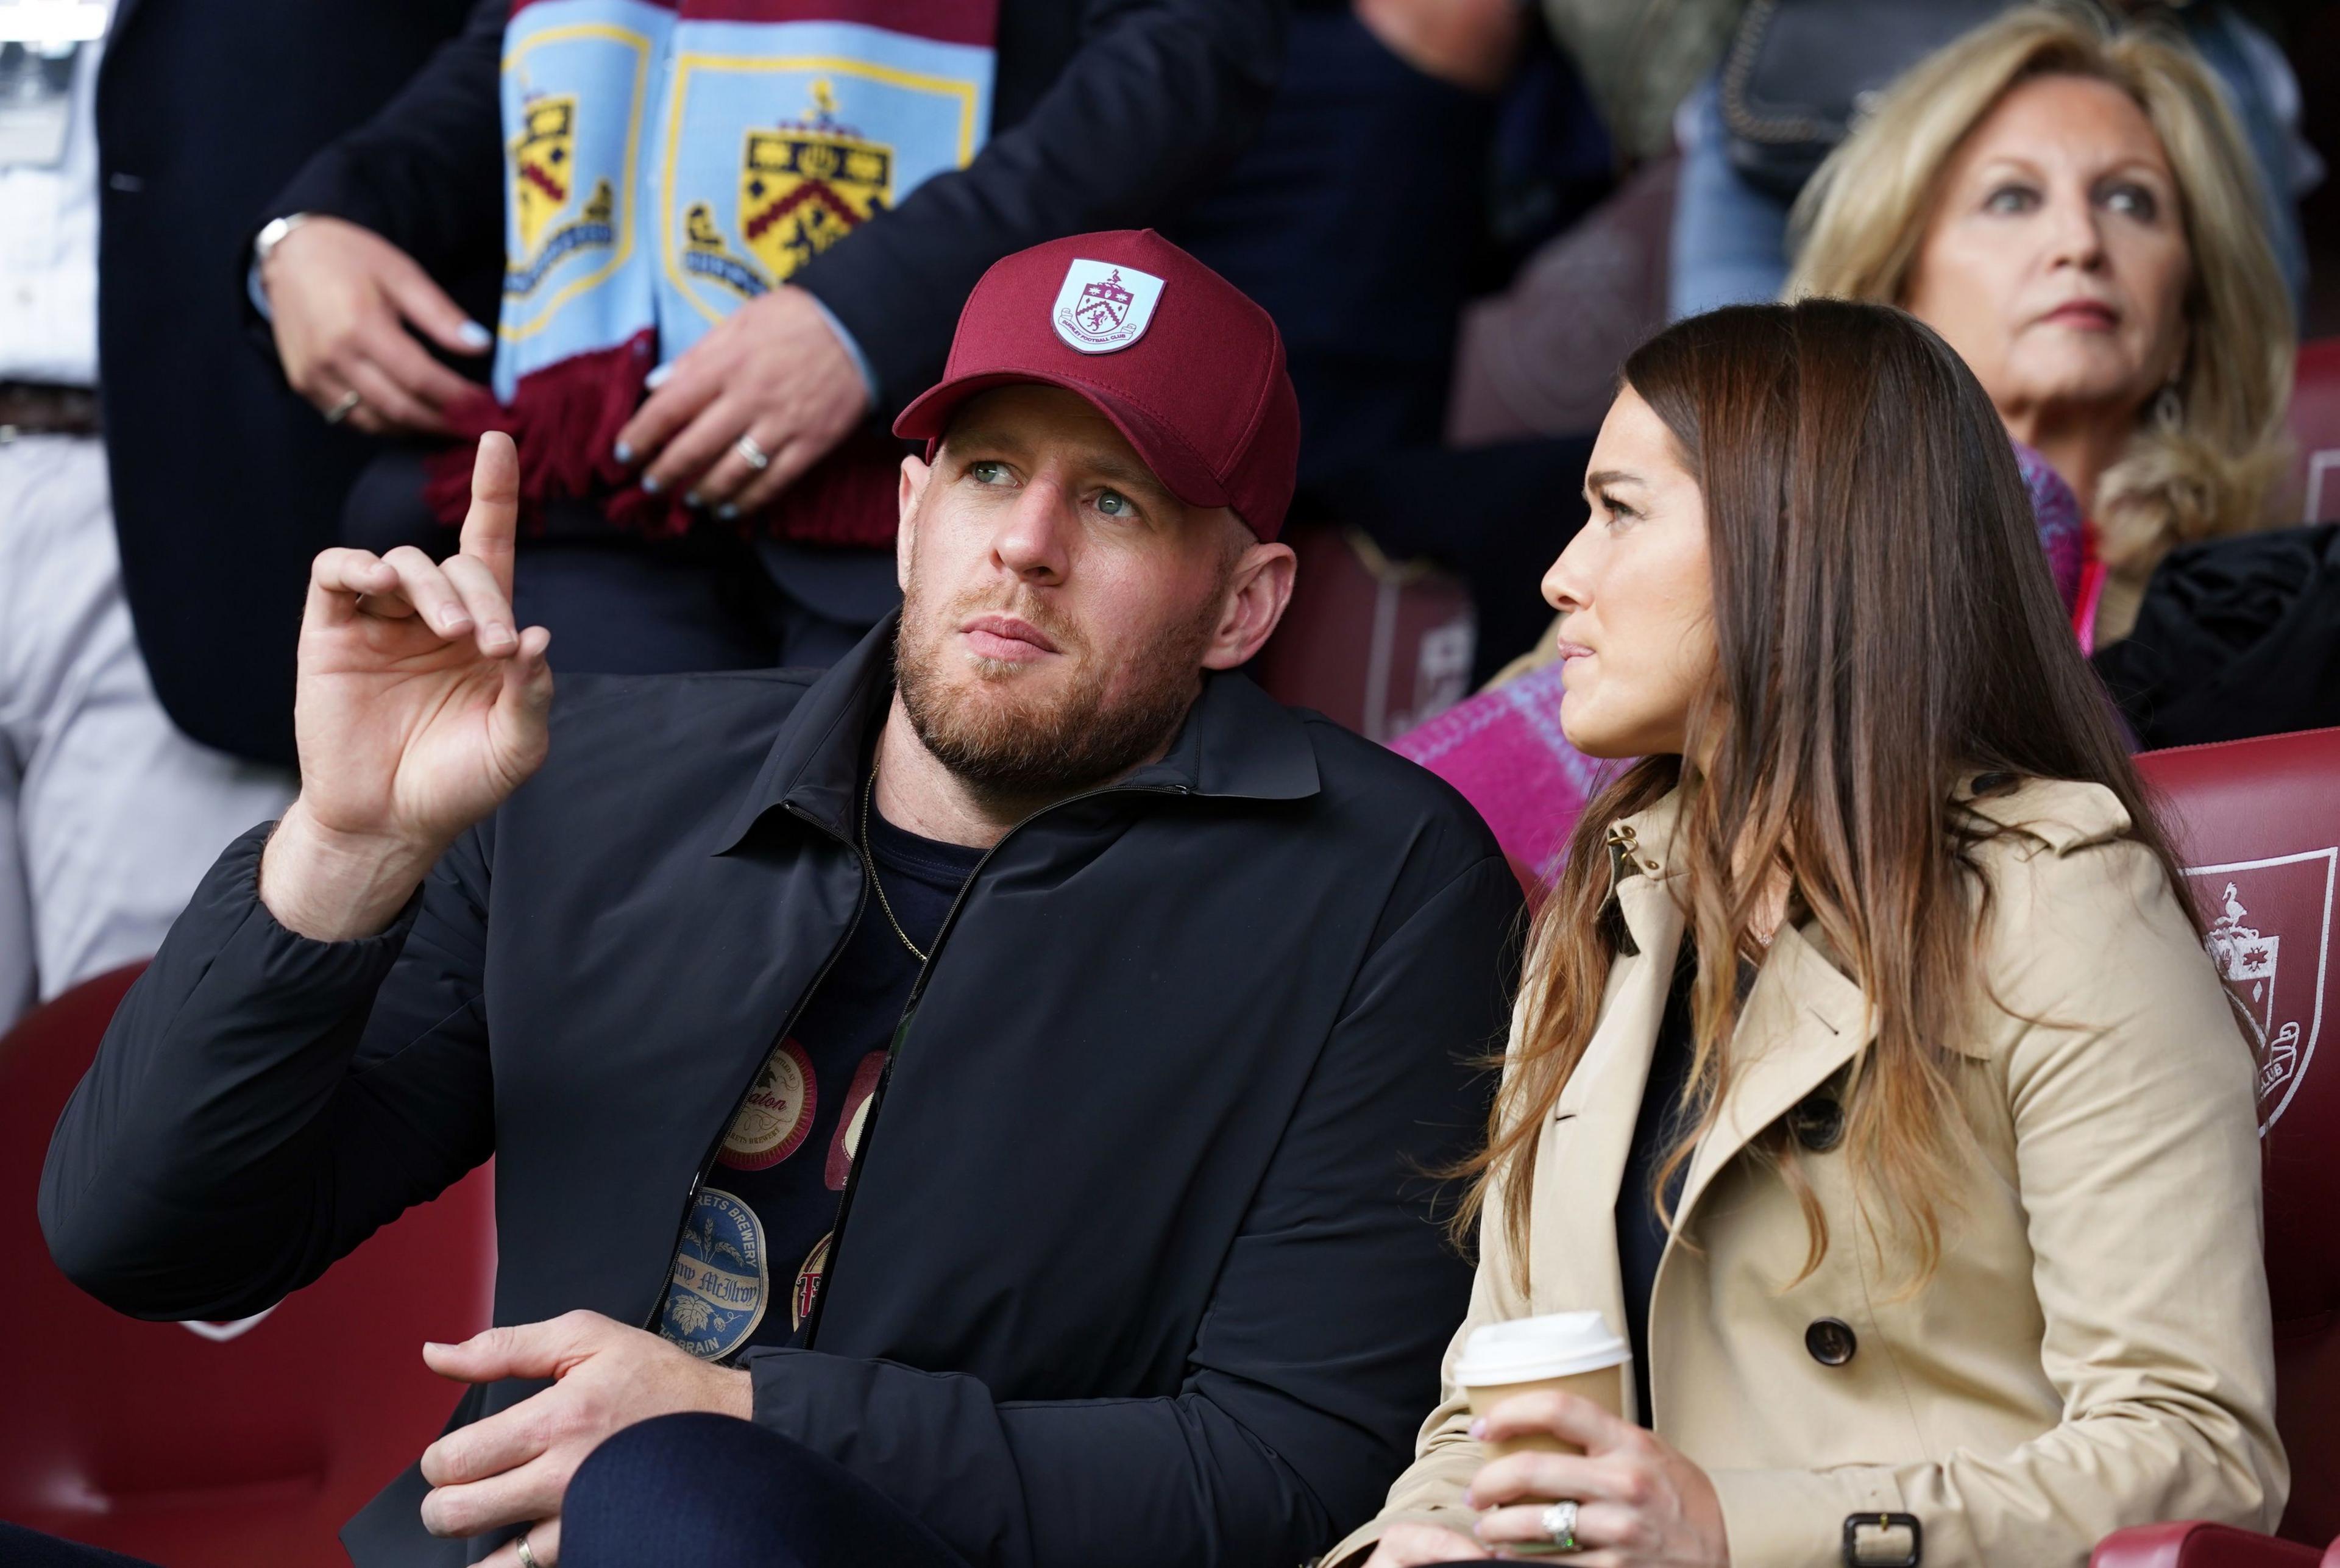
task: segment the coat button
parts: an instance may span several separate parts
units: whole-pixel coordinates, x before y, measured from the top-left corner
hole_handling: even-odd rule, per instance
[[[1840,1144],[1844,1136],[1845,1114],[1840,1101],[1831,1095],[1817,1092],[1797,1104],[1790,1113],[1790,1123],[1796,1139],[1806,1149],[1816,1153],[1830,1151]]]
[[[1805,1335],[1806,1346],[1814,1360],[1824,1365],[1841,1366],[1852,1360],[1858,1347],[1857,1337],[1851,1328],[1840,1319],[1821,1318],[1810,1325]]]

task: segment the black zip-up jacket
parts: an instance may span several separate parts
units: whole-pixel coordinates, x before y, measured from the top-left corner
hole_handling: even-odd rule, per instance
[[[756,1419],[858,1472],[978,1564],[1292,1564],[1374,1512],[1438,1393],[1437,1360],[1467,1301],[1468,1270],[1434,1223],[1433,1170],[1469,1146],[1487,1087],[1469,1063],[1501,1044],[1521,901],[1501,851],[1461,797],[1413,764],[1226,675],[1213,676],[1165,759],[1036,815],[1007,836],[977,870],[931,957],[862,1141],[809,1349],[749,1351]],[[387,933],[325,945],[284,931],[257,899],[258,829],[227,850],[123,1007],[52,1140],[39,1213],[59,1265],[102,1300],[143,1317],[238,1317],[309,1282],[383,1223],[494,1155],[499,1225],[496,1321],[527,1323],[580,1307],[647,1326],[658,1309],[682,1219],[740,1096],[864,908],[865,872],[851,835],[858,778],[891,692],[890,623],[831,671],[564,680],[546,766],[450,851]],[[475,1561],[492,1543],[433,1543],[415,1513],[425,1486],[411,1469],[343,1531],[362,1568]],[[466,1394],[456,1424],[511,1406],[540,1385],[507,1382]]]

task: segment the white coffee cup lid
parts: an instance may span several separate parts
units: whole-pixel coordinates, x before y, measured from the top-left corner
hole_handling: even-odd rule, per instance
[[[1630,1345],[1609,1328],[1603,1313],[1580,1310],[1482,1325],[1472,1332],[1452,1371],[1458,1385],[1481,1386],[1533,1381],[1597,1370],[1631,1361]]]

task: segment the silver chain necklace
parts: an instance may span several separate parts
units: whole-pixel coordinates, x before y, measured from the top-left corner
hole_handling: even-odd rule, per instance
[[[868,824],[874,803],[875,769],[873,766],[865,791],[865,800],[860,823],[860,842],[866,866],[887,923],[902,944],[923,968],[928,961],[928,955],[911,940],[892,910],[871,849]]]

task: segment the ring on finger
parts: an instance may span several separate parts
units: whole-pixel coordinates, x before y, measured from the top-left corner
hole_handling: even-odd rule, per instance
[[[772,461],[771,456],[754,441],[752,435],[743,434],[735,444],[735,450],[740,458],[752,469],[759,472],[767,469]]]
[[[323,417],[328,425],[339,425],[363,402],[361,394],[354,390],[348,390],[329,408],[324,411]]]
[[[523,1532],[522,1535],[517,1538],[517,1557],[521,1568],[540,1568],[530,1545],[528,1532]]]
[[[1564,1500],[1547,1505],[1542,1515],[1542,1528],[1553,1549],[1561,1553],[1574,1553],[1581,1549],[1575,1536],[1580,1506],[1576,1501]]]

